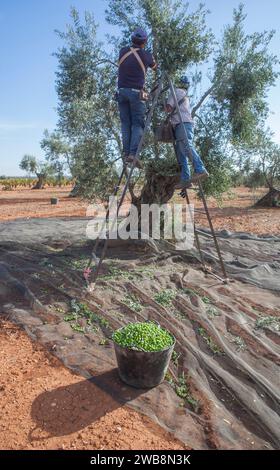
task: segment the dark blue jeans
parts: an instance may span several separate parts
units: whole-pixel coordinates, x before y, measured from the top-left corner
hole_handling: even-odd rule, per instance
[[[205,168],[202,161],[200,156],[196,151],[193,145],[194,131],[194,125],[191,123],[185,121],[183,129],[182,124],[178,124],[175,128],[176,147],[176,151],[181,167],[181,178],[182,182],[188,181],[190,178],[190,174],[188,162],[188,153],[186,141],[186,134],[187,134],[189,146],[192,152],[194,172],[197,173],[201,173],[205,171]]]
[[[120,88],[118,92],[118,103],[120,115],[123,146],[124,156],[135,155],[141,138],[143,134],[145,113],[146,109],[145,102],[140,100],[140,91],[129,88]]]

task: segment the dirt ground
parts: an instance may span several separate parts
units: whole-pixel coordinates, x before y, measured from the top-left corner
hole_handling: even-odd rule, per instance
[[[6,319],[0,321],[0,449],[183,449],[185,445],[163,429],[176,430],[176,436],[192,448],[247,449],[279,448],[278,402],[275,398],[279,389],[279,333],[268,330],[256,330],[255,323],[263,317],[279,316],[279,294],[238,282],[225,287],[215,284],[187,260],[174,256],[166,260],[144,253],[112,252],[97,294],[87,294],[83,288],[81,272],[88,257],[87,247],[67,251],[67,247],[36,246],[36,250],[3,242],[1,254],[2,274],[0,281],[0,301],[2,296],[3,312],[14,303],[11,309],[18,323],[29,328],[32,338],[37,338],[41,343],[33,341],[17,326]],[[125,320],[154,318],[173,332],[178,341],[178,364],[172,364],[174,378],[187,377],[189,402],[184,403],[167,381],[155,389],[130,401],[134,409],[116,401],[117,393],[110,395],[101,387],[72,372],[48,351],[58,355],[68,367],[79,365],[78,372],[94,367],[92,375],[102,373],[105,366],[116,367],[113,352],[98,339],[103,330],[86,335],[74,330],[63,318],[69,307],[69,297],[92,303],[93,308],[114,328],[121,326]],[[23,190],[15,191],[0,191],[0,221],[24,218],[79,217],[86,215],[87,203],[68,197],[70,188],[60,190],[52,188],[40,191]],[[266,190],[259,190],[254,193],[246,188],[233,189],[231,195],[220,208],[214,200],[208,200],[215,228],[262,234],[280,235],[279,209],[255,209],[251,207]],[[277,280],[277,272],[265,242],[254,242],[253,248],[243,245],[243,256],[264,267],[265,276],[271,273]],[[33,312],[23,296],[26,286],[36,295],[43,309],[43,313]],[[158,301],[165,292],[174,295],[165,306]],[[50,206],[50,198],[53,194],[60,198],[59,206]],[[246,264],[237,249],[238,261],[243,271]],[[225,240],[235,251],[234,240]],[[201,207],[201,201],[193,200],[196,208]],[[202,218],[196,218],[197,223],[206,226]],[[12,288],[18,285],[18,297]],[[275,257],[279,250],[275,241]],[[178,273],[184,276],[184,283]]]
[[[275,258],[279,252],[280,242],[276,240],[236,239],[220,239],[226,252],[231,279],[230,283],[223,285],[203,272],[193,256],[169,252],[156,253],[146,246],[124,243],[110,248],[95,290],[87,289],[81,274],[89,255],[89,246],[85,244],[75,246],[67,242],[27,245],[20,242],[2,242],[0,261],[0,294],[1,310],[13,322],[23,327],[32,338],[42,345],[80,377],[74,376],[61,367],[61,363],[43,360],[38,355],[36,344],[25,351],[21,339],[6,339],[8,350],[0,347],[3,373],[9,372],[12,381],[5,397],[4,442],[23,442],[14,437],[16,430],[27,427],[24,436],[26,445],[38,448],[46,442],[49,448],[66,442],[83,448],[82,439],[67,440],[78,432],[89,442],[87,431],[91,424],[93,433],[105,422],[96,445],[114,448],[116,441],[116,426],[126,429],[130,440],[131,429],[140,429],[141,440],[135,435],[134,446],[152,445],[149,426],[139,426],[139,415],[129,414],[130,409],[144,415],[189,447],[195,449],[278,449],[280,441],[279,371],[280,357],[279,329],[280,301],[279,268]],[[124,385],[118,378],[113,344],[111,340],[112,332],[131,321],[144,321],[148,319],[156,321],[176,337],[175,354],[165,381],[151,390],[138,390]],[[203,241],[210,254],[212,248],[207,239]],[[119,412],[126,413],[123,419],[117,417]],[[121,448],[126,448],[127,443],[122,441]],[[48,436],[49,441],[37,439]]]
[[[241,187],[239,188],[233,188],[229,194],[225,197],[222,206],[218,206],[217,202],[211,197],[208,202],[215,230],[226,229],[232,231],[240,231],[258,234],[265,234],[278,235],[280,232],[280,224],[279,209],[256,209],[251,206],[267,191],[263,188],[252,191],[248,188]],[[47,188],[43,190],[37,190],[23,189],[11,191],[0,191],[0,221],[22,218],[45,217],[75,217],[86,216],[88,203],[77,198],[69,198],[69,193],[71,188]],[[194,197],[193,191],[190,191],[191,200],[194,204],[195,208],[200,209],[202,205],[201,201]],[[207,226],[204,215],[200,214],[196,214],[196,222],[202,226]],[[59,205],[50,205],[50,198],[53,196],[59,197]],[[181,197],[175,196],[173,200],[182,201]]]
[[[1,366],[0,373],[0,397],[1,407],[0,430],[0,448],[17,450],[22,449],[112,449],[185,449],[184,445],[178,441],[146,417],[126,407],[116,404],[112,407],[112,399],[93,384],[65,368],[60,361],[50,354],[40,345],[32,341],[19,327],[8,321],[0,321],[0,343]],[[69,401],[70,387],[75,385],[78,392]],[[34,404],[37,398],[41,398],[41,407],[36,408]],[[48,393],[52,393],[52,401],[50,407],[48,397]],[[48,433],[44,428],[46,419],[48,423]],[[61,409],[57,412],[59,405]]]

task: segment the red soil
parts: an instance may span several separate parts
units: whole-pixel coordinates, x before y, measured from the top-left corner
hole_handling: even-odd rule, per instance
[[[263,188],[253,191],[247,188],[241,187],[239,188],[233,188],[230,196],[225,196],[223,205],[219,207],[216,201],[212,198],[209,199],[208,204],[215,229],[219,230],[226,229],[232,231],[238,231],[249,232],[259,234],[269,234],[276,235],[280,233],[280,224],[279,209],[257,209],[252,207],[255,202],[267,191]],[[85,217],[89,203],[78,198],[69,198],[69,193],[71,188],[47,188],[43,190],[37,190],[23,189],[11,191],[0,191],[0,220],[11,220],[21,218],[44,217]],[[197,209],[202,207],[202,202],[193,196],[190,191],[191,199]],[[196,215],[196,221],[199,225],[206,226],[205,217],[200,215]],[[50,198],[55,195],[59,198],[59,205],[50,205]],[[180,198],[175,196],[174,200],[179,201],[184,201]]]
[[[1,405],[0,428],[0,449],[10,449],[14,450],[25,449],[112,449],[152,449],[185,449],[184,445],[146,417],[124,406],[114,403],[112,398],[93,384],[65,368],[58,359],[53,356],[40,345],[34,342],[17,326],[7,321],[0,321],[0,355],[1,359],[0,372],[0,401]],[[73,384],[77,384],[78,393],[69,401],[69,389]],[[35,400],[40,396],[42,404],[46,395],[45,404],[38,409],[34,405]],[[68,407],[57,410],[57,402],[63,403],[63,394]],[[44,420],[52,431],[50,436],[44,429]],[[53,401],[49,409],[48,392],[52,392]],[[81,403],[88,405],[81,408]]]

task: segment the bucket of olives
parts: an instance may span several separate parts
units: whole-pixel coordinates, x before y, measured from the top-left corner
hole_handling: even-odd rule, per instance
[[[158,324],[151,321],[139,322],[131,323],[115,331],[112,337],[114,344],[120,378],[126,383],[137,388],[151,388],[157,386],[163,381],[169,365],[175,343],[175,339],[170,332]]]

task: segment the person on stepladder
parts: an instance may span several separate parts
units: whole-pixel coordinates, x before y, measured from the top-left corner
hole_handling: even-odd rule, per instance
[[[183,121],[183,127],[179,115],[175,109],[175,104],[171,91],[168,97],[166,107],[166,113],[172,113],[171,122],[173,129],[176,142],[175,147],[177,156],[181,169],[181,179],[179,184],[174,188],[183,190],[191,186],[193,182],[207,178],[209,175],[199,155],[196,151],[193,145],[194,131],[194,123],[192,118],[189,98],[188,93],[190,82],[187,76],[182,76],[179,80],[178,85],[175,89],[175,92],[179,106]],[[186,134],[187,134],[189,146],[191,148],[194,171],[192,178],[191,177],[188,162],[188,149],[186,141]]]
[[[147,99],[147,95],[144,89],[147,69],[150,68],[154,70],[157,66],[151,53],[144,49],[148,38],[147,33],[138,27],[132,34],[132,45],[129,47],[123,47],[120,51],[119,55],[118,86],[117,99],[120,115],[122,136],[124,159],[125,163],[133,163],[140,168],[141,164],[139,160],[136,156],[137,149],[144,130],[144,122],[146,107],[145,102]]]

